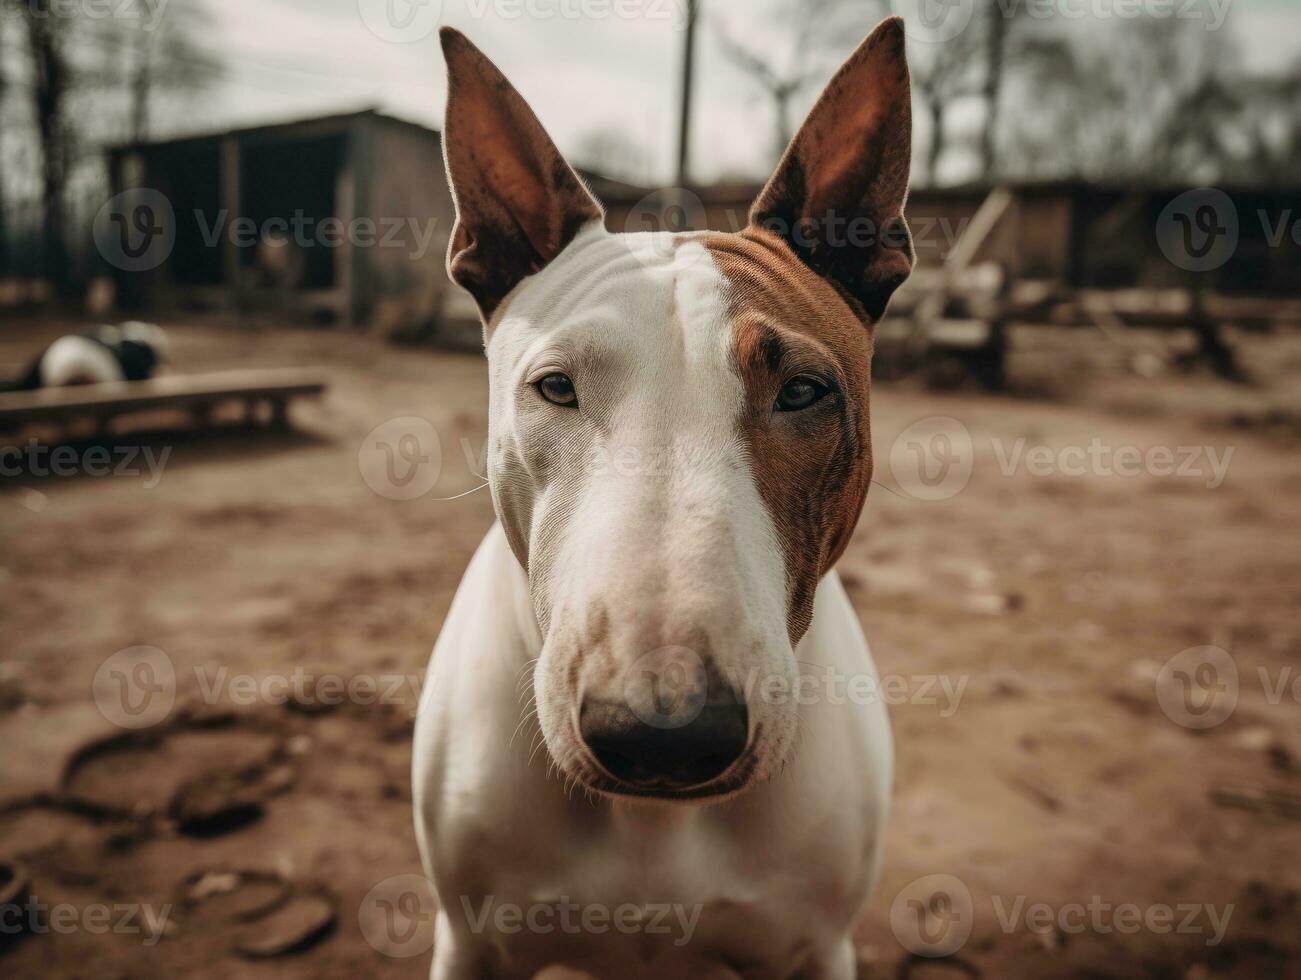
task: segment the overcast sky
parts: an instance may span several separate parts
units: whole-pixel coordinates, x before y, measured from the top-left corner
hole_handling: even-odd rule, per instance
[[[643,150],[628,177],[655,184],[671,181],[675,156],[679,66],[682,47],[681,0],[441,0],[417,0],[430,6],[410,8],[407,0],[222,0],[210,4],[218,24],[217,46],[228,62],[228,76],[181,128],[205,129],[375,105],[400,116],[436,126],[441,122],[446,91],[434,20],[461,28],[501,66],[534,107],[563,150],[580,163],[594,131],[618,130]],[[771,164],[771,110],[747,78],[729,64],[717,47],[716,26],[722,20],[753,49],[771,51],[774,58],[789,57],[790,28],[763,16],[772,0],[702,0],[704,23],[699,49],[693,170],[698,180],[734,174],[761,176]],[[999,0],[1004,4],[1050,4],[1065,29],[1103,32],[1125,27],[1116,12],[1126,4],[1180,10],[1192,2],[1209,25],[1222,13],[1223,27],[1216,33],[1241,47],[1251,68],[1269,72],[1301,61],[1301,2],[1297,0]],[[826,75],[862,36],[854,30],[815,59]],[[928,0],[891,0],[901,12]],[[410,16],[409,41],[395,40]],[[798,111],[803,112],[817,92],[814,85]]]

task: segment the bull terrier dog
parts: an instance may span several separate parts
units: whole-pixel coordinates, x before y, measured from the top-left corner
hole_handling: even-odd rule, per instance
[[[910,90],[901,20],[881,23],[830,82],[738,232],[608,232],[602,208],[550,140],[526,102],[487,57],[451,28],[441,34],[450,77],[443,150],[457,213],[448,257],[449,276],[472,295],[482,315],[489,372],[488,478],[497,519],[463,577],[434,650],[414,735],[413,790],[418,844],[438,902],[432,978],[527,978],[559,968],[602,978],[853,978],[853,931],[878,878],[894,763],[891,734],[880,698],[825,697],[826,678],[877,678],[858,619],[833,568],[855,528],[870,481],[869,380],[874,326],[914,263],[904,212],[910,161]]]

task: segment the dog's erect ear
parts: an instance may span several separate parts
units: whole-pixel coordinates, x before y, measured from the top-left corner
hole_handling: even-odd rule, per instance
[[[893,17],[878,26],[829,83],[750,212],[751,225],[782,237],[803,262],[859,302],[870,319],[879,320],[896,288],[909,276],[913,262],[912,243],[903,213],[908,188],[911,154],[911,105],[903,20]]]
[[[442,28],[441,41],[449,76],[449,92],[443,137],[445,161],[457,214],[449,248],[448,271],[451,278],[474,296],[486,322],[503,299],[524,277],[539,271],[565,248],[583,225],[603,217],[603,210],[556,148],[528,105],[493,63],[462,34],[450,28]]]

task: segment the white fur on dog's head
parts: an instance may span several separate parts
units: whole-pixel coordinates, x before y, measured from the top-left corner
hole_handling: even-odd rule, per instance
[[[809,625],[815,584],[840,555],[857,518],[872,473],[867,398],[872,325],[911,266],[911,249],[902,215],[908,168],[908,90],[901,24],[892,20],[878,28],[834,79],[739,234],[617,235],[604,230],[601,208],[559,154],[528,107],[491,62],[454,30],[442,33],[450,80],[444,146],[458,217],[449,255],[449,273],[476,298],[483,315],[490,372],[489,475],[494,501],[513,551],[527,570],[533,605],[545,642],[534,676],[538,716],[548,749],[565,774],[598,791],[632,793],[595,763],[578,732],[579,705],[586,699],[620,700],[651,725],[689,706],[739,696],[748,706],[749,744],[729,770],[706,786],[645,796],[716,799],[780,769],[795,739],[796,706],[761,692],[793,689],[798,670],[793,647]],[[776,404],[800,377],[826,382],[826,395],[801,411],[776,411]],[[538,383],[555,374],[571,379],[577,405],[557,405],[542,395]],[[846,245],[834,238],[853,219],[871,226],[873,240]]]

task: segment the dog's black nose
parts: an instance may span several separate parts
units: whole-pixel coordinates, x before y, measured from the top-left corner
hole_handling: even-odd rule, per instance
[[[748,714],[744,703],[705,704],[695,717],[681,725],[665,727],[649,724],[625,704],[603,701],[584,702],[580,710],[580,734],[598,762],[610,775],[633,786],[644,787],[687,788],[705,783],[724,773],[744,752],[748,739]]]

